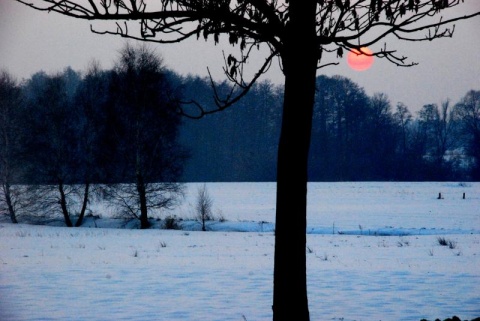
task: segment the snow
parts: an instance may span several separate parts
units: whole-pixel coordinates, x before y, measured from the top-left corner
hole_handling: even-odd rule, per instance
[[[0,224],[0,320],[159,320],[260,321],[272,319],[273,252],[274,248],[275,183],[207,183],[207,190],[213,201],[214,213],[226,221],[209,222],[207,233],[200,231],[200,224],[192,220],[197,191],[201,184],[187,184],[186,198],[181,206],[173,211],[161,214],[160,219],[172,214],[182,219],[183,230],[158,229],[161,220],[155,220],[155,228],[148,230],[118,228],[118,220],[111,220],[112,210],[100,204],[92,204],[92,212],[100,218],[88,218],[84,228],[72,228],[8,223],[4,218]],[[310,183],[308,195],[307,260],[309,307],[311,320],[374,320],[395,321],[446,318],[457,314],[462,320],[480,317],[480,183],[392,183],[371,182],[367,183]],[[452,242],[452,248],[438,244],[440,237]]]

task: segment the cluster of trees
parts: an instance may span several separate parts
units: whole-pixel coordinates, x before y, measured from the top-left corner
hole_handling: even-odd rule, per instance
[[[94,62],[84,76],[68,68],[62,73],[50,76],[40,71],[21,84],[17,84],[7,72],[0,73],[0,169],[2,188],[0,203],[2,212],[7,213],[15,223],[17,216],[29,211],[45,216],[59,212],[64,216],[66,226],[81,226],[91,197],[98,194],[109,199],[127,215],[138,219],[142,228],[147,228],[149,211],[172,206],[181,194],[183,185],[177,182],[188,154],[177,142],[181,117],[177,111],[177,98],[169,80],[170,76],[164,67],[161,58],[145,46],[135,48],[128,45],[122,50],[114,69],[103,72]]]
[[[357,181],[380,180],[417,181],[480,180],[480,114],[480,91],[470,91],[457,103],[452,105],[448,100],[439,104],[425,104],[417,114],[412,114],[402,102],[393,107],[386,94],[380,92],[369,97],[363,89],[349,79],[341,76],[318,76],[316,82],[317,86],[315,102],[311,145],[309,159],[309,181]],[[182,180],[188,181],[276,181],[276,168],[277,146],[280,133],[283,87],[264,81],[254,85],[246,96],[232,107],[220,113],[208,115],[199,120],[185,120],[181,130],[180,140],[191,152],[191,158],[187,163]],[[205,105],[209,103],[210,82],[206,79],[188,78],[184,80],[186,96],[196,97]]]
[[[456,180],[478,180],[480,160],[478,156],[479,148],[479,130],[480,91],[470,91],[452,107],[448,100],[439,105],[435,104],[425,104],[415,116],[402,102],[392,106],[386,95],[381,93],[368,97],[362,88],[349,80],[341,77],[318,77],[316,99],[314,107],[314,122],[310,155],[311,170],[310,175],[313,180],[342,180],[346,181],[365,180],[433,181]]]
[[[276,174],[277,147],[280,131],[283,88],[268,81],[255,83],[246,96],[231,107],[220,112],[206,115],[200,119],[185,119],[181,128],[180,141],[189,149],[191,157],[186,164],[182,180],[193,182],[226,181],[275,181]],[[196,97],[197,102],[203,105],[212,105],[211,87],[209,79],[196,77],[187,77],[184,81],[184,97]],[[215,86],[219,95],[226,95],[228,91],[227,83],[222,83]]]
[[[247,95],[233,106],[220,113],[209,114],[200,119],[181,117],[178,106],[183,97],[195,97],[198,105],[214,104],[210,79],[191,76],[183,78],[163,67],[161,58],[144,46],[136,48],[125,46],[113,70],[103,71],[93,62],[84,75],[69,68],[56,75],[48,75],[41,71],[19,85],[5,70],[0,74],[0,170],[2,185],[2,210],[15,222],[17,216],[27,210],[62,214],[67,226],[81,225],[91,197],[100,193],[122,208],[128,216],[138,218],[142,227],[148,227],[148,211],[172,206],[181,194],[183,182],[230,181],[275,181],[277,173],[277,144],[280,134],[283,87],[264,80],[254,84]],[[369,97],[362,88],[347,78],[339,76],[318,76],[308,174],[311,181],[409,180],[480,180],[480,91],[469,91],[461,101],[452,106],[447,100],[441,104],[427,104],[414,116],[402,102],[393,107],[386,94],[378,93]],[[228,95],[230,88],[226,82],[216,84],[217,95]]]

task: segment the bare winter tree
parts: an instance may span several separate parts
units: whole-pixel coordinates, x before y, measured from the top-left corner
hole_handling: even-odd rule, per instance
[[[103,166],[98,166],[101,161],[100,151],[102,147],[99,143],[103,127],[101,126],[103,118],[100,111],[105,104],[108,82],[102,72],[98,63],[92,60],[86,74],[76,91],[74,104],[77,106],[72,111],[75,117],[73,122],[77,124],[75,129],[76,134],[77,149],[81,151],[76,158],[80,158],[81,165],[76,170],[77,180],[83,184],[83,196],[81,192],[79,197],[82,197],[81,206],[75,226],[78,227],[82,225],[85,216],[87,212],[87,206],[90,198],[101,191],[91,182],[97,182],[104,178],[104,174]]]
[[[453,149],[456,139],[454,132],[455,126],[454,112],[450,107],[449,100],[442,102],[441,107],[436,104],[429,104],[423,106],[419,113],[420,126],[421,126],[424,133],[427,144],[430,148],[427,152],[428,160],[433,164],[436,175],[440,175],[441,179],[447,179],[448,177],[446,171],[448,171],[447,167],[444,165],[449,161],[446,159],[447,151]]]
[[[116,145],[112,152],[117,171],[121,173],[116,184],[112,184],[107,190],[108,194],[121,206],[127,216],[139,219],[141,229],[150,227],[148,215],[149,211],[167,208],[171,208],[183,194],[183,185],[177,181],[182,172],[187,153],[176,142],[181,121],[181,117],[176,111],[177,106],[160,56],[146,46],[135,47],[127,45],[120,52],[120,57],[113,76],[111,92],[114,107],[108,120],[112,127],[110,131],[113,136]]]
[[[76,176],[82,162],[78,156],[75,138],[77,131],[75,127],[78,120],[75,116],[73,98],[77,86],[80,81],[79,75],[68,67],[63,73],[50,76],[40,73],[32,77],[24,86],[25,94],[25,102],[27,111],[25,124],[28,123],[28,135],[24,142],[27,147],[28,166],[25,170],[25,178],[29,185],[32,197],[38,200],[37,204],[45,215],[51,214],[53,208],[57,208],[54,212],[60,212],[64,219],[66,226],[71,227],[75,225],[72,217],[77,211],[76,207],[79,194],[82,200],[81,217],[85,211],[88,202],[89,184],[76,184]]]
[[[408,41],[425,41],[451,36],[453,32],[452,22],[479,16],[480,12],[458,17],[443,19],[442,15],[452,8],[462,4],[464,0],[288,0],[162,0],[149,2],[142,0],[118,1],[88,0],[39,0],[32,5],[26,0],[16,0],[38,9],[57,12],[74,18],[116,21],[114,30],[98,31],[136,39],[161,43],[179,42],[191,37],[212,39],[217,44],[222,36],[227,36],[229,43],[240,49],[239,55],[228,55],[225,60],[226,77],[232,81],[235,90],[225,97],[217,97],[215,109],[198,108],[197,117],[228,107],[240,99],[257,79],[267,71],[274,58],[278,56],[285,78],[283,117],[278,152],[275,255],[274,268],[273,320],[309,320],[307,295],[306,262],[306,240],[307,164],[309,151],[317,69],[337,62],[328,59],[341,57],[345,51],[358,50],[365,46],[374,46],[387,38]],[[250,56],[258,48],[268,48],[264,62],[249,82],[244,77],[244,68]],[[399,66],[410,66],[415,65],[391,48],[384,45],[378,47],[371,55],[386,59]],[[132,20],[140,23],[140,28],[136,28],[128,23]]]
[[[21,103],[21,91],[19,86],[10,74],[5,70],[1,70],[0,73],[0,180],[2,192],[0,196],[0,211],[8,214],[12,223],[18,223],[17,216],[17,211],[20,204],[21,195],[18,184],[19,174],[19,159],[21,144],[21,127],[22,121],[20,117]]]
[[[198,219],[201,223],[202,227],[202,231],[206,231],[206,221],[211,220],[213,217],[212,208],[213,204],[213,200],[209,194],[205,183],[197,190],[197,197],[195,209],[196,209]]]
[[[32,213],[49,215],[60,203],[62,212],[65,216],[65,221],[71,223],[68,207],[68,199],[73,190],[60,183],[57,189],[60,193],[57,199],[53,190],[57,185],[30,184],[32,180],[36,183],[35,179],[42,175],[38,173],[44,170],[38,165],[42,164],[39,160],[38,154],[34,154],[35,163],[30,161],[32,157],[31,137],[40,135],[30,135],[33,123],[31,119],[38,115],[29,105],[31,97],[35,95],[31,87],[28,94],[25,89],[28,85],[19,86],[7,72],[1,71],[0,76],[0,176],[2,193],[0,197],[0,211],[8,213],[12,222],[16,223],[19,216],[26,216]],[[58,140],[51,137],[52,146],[59,147]],[[41,108],[46,106],[41,104],[41,98],[34,104]],[[51,79],[45,76],[39,83],[48,83],[47,79]],[[49,158],[47,163],[53,163],[54,158]],[[58,85],[62,77],[58,76],[56,80]],[[59,123],[50,123],[51,127],[55,127]],[[36,86],[45,90],[47,87]],[[43,131],[44,136],[50,135]],[[34,217],[29,215],[29,221]],[[54,90],[50,86],[51,94]]]

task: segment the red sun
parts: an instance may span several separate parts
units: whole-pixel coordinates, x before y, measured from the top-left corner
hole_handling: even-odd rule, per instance
[[[372,55],[371,57],[372,51],[366,47],[362,47],[360,52],[359,50],[355,50],[355,49],[349,52],[347,56],[347,62],[349,66],[353,69],[357,71],[363,71],[369,69],[373,63],[374,58]]]

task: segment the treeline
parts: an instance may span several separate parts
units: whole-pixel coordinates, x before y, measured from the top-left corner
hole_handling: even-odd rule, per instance
[[[126,217],[138,219],[142,228],[149,227],[149,216],[155,211],[174,206],[182,194],[184,182],[233,181],[275,181],[277,149],[282,118],[283,87],[265,81],[255,84],[246,96],[228,109],[196,119],[183,116],[197,109],[215,108],[215,102],[233,93],[227,82],[212,84],[211,80],[192,76],[182,77],[165,68],[160,57],[144,46],[136,48],[127,45],[120,53],[114,68],[102,71],[94,62],[84,74],[67,68],[61,73],[50,75],[40,71],[19,84],[7,71],[0,72],[0,178],[2,191],[0,195],[0,213],[9,215],[13,223],[21,213],[31,212],[43,217],[57,213],[64,217],[66,226],[79,226],[88,211],[89,200],[93,197],[101,197],[118,208]],[[309,181],[426,181],[458,180],[467,181],[480,180],[480,91],[471,90],[457,103],[445,101],[440,104],[426,104],[414,116],[402,102],[393,107],[386,94],[379,93],[369,97],[363,89],[346,77],[318,76],[314,111]]]
[[[84,75],[68,68],[56,76],[40,72],[18,84],[3,72],[2,88],[10,81],[11,96],[2,91],[2,132],[15,132],[11,137],[3,137],[1,142],[2,171],[14,183],[56,184],[60,181],[64,184],[84,182],[101,183],[131,183],[139,180],[196,182],[215,181],[275,181],[277,149],[281,119],[283,88],[268,81],[257,83],[242,100],[224,111],[207,115],[200,120],[179,116],[179,104],[192,99],[200,106],[212,106],[214,100],[211,80],[192,76],[182,77],[160,66],[157,75],[138,73],[127,61],[134,59],[125,52],[113,70],[104,71],[93,65]],[[393,105],[383,92],[369,97],[363,89],[347,78],[319,76],[317,80],[317,94],[314,111],[309,181],[399,180],[403,181],[476,180],[480,179],[480,92],[471,90],[457,103],[425,104],[415,116],[403,103]],[[215,83],[216,91],[220,97],[230,92],[229,83]],[[138,176],[139,168],[145,168],[142,177]]]
[[[454,104],[448,101],[424,105],[417,114],[412,114],[404,104],[392,105],[386,94],[380,93],[368,96],[363,89],[349,79],[341,76],[328,77],[320,75],[317,79],[317,90],[314,113],[309,176],[309,181],[413,181],[480,180],[480,91],[468,91],[460,101]],[[186,119],[181,129],[180,140],[191,152],[191,157],[186,165],[183,181],[276,181],[276,160],[282,109],[283,87],[264,81],[254,86],[244,99],[225,111],[207,116],[199,120]],[[184,96],[195,97],[203,104],[208,105],[211,91],[208,79],[188,78],[183,80],[185,85]]]
[[[421,181],[478,180],[480,176],[480,133],[479,129],[480,91],[468,91],[460,101],[453,105],[447,100],[438,105],[433,103],[424,105],[415,116],[402,102],[392,106],[386,95],[381,93],[368,97],[364,90],[350,80],[342,77],[318,77],[317,82],[317,95],[315,107],[315,127],[313,135],[311,158],[312,169],[311,180],[359,181],[364,180]]]

